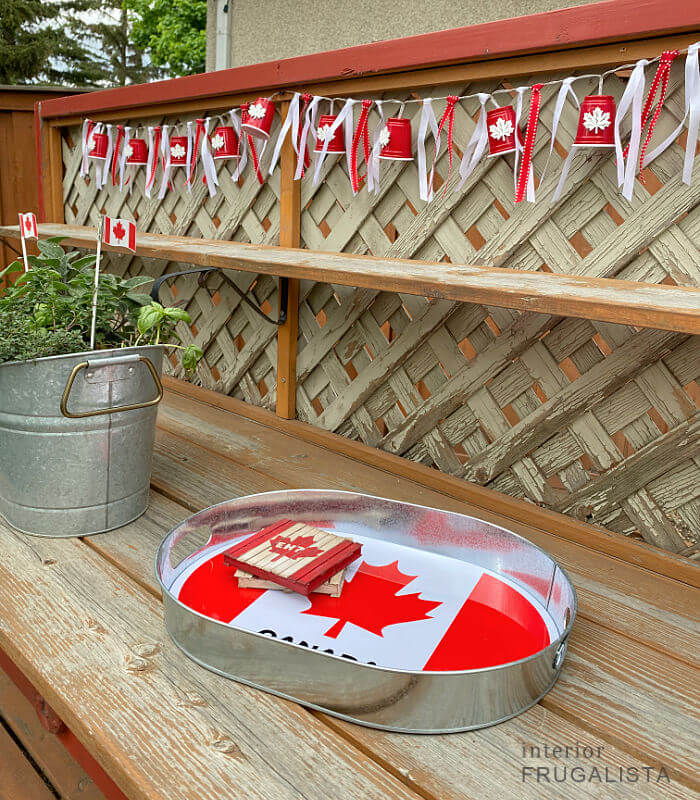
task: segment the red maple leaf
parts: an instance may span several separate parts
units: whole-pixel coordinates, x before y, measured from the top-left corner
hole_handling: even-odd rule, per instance
[[[420,593],[397,595],[398,591],[407,585],[417,576],[405,575],[399,570],[398,561],[382,566],[372,566],[363,561],[354,577],[344,585],[340,598],[313,592],[308,598],[312,603],[311,607],[301,613],[338,619],[324,635],[336,639],[346,623],[352,623],[381,637],[385,626],[406,622],[429,619],[428,613],[442,603],[420,599]]]
[[[117,240],[121,240],[125,236],[126,232],[120,221],[113,228],[112,232],[114,236]]]
[[[283,556],[292,559],[311,557],[321,555],[323,551],[317,548],[312,546],[315,540],[313,536],[308,535],[304,536],[298,536],[293,539],[281,535],[273,538],[269,541],[270,550],[277,554],[271,561],[276,561]]]

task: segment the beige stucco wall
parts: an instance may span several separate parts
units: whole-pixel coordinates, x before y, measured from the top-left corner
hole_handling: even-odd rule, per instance
[[[520,16],[550,10],[584,4],[596,0],[514,0],[499,3],[480,0],[431,0],[422,3],[412,0],[228,0],[230,19],[230,67],[290,57],[388,39]],[[226,0],[208,0],[208,48],[207,69],[215,69],[214,50],[217,4],[220,16]]]

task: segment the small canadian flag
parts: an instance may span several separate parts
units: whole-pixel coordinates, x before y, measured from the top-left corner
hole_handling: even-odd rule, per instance
[[[135,224],[127,220],[106,216],[105,219],[103,235],[103,241],[107,244],[114,246],[119,246],[127,248],[135,253],[135,235],[136,231]]]
[[[38,239],[38,233],[36,217],[34,213],[29,212],[27,213],[20,213],[19,218],[21,230],[21,235],[23,239],[30,238]]]

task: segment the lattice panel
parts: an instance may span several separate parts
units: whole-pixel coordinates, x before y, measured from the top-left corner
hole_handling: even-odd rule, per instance
[[[682,335],[616,325],[302,281],[301,293],[297,404],[299,417],[310,423],[466,478],[690,556],[700,551],[700,340]],[[483,160],[462,192],[441,192],[448,165],[444,153],[437,162],[437,198],[429,205],[419,200],[415,164],[383,162],[380,194],[352,196],[345,165],[328,158],[319,187],[303,182],[301,232],[306,248],[481,264],[700,286],[700,164],[691,188],[680,182],[685,135],[649,167],[629,203],[618,193],[614,157],[604,151],[582,151],[574,161],[563,196],[555,206],[549,202],[576,128],[577,112],[571,108],[563,115],[551,155],[549,129],[557,87],[545,87],[535,161],[538,203],[515,208],[511,156]],[[279,236],[278,173],[261,188],[250,172],[239,187],[223,176],[220,193],[211,200],[199,183],[191,195],[182,191],[182,175],[163,202],[144,198],[143,174],[137,176],[131,196],[109,188],[100,193],[80,178],[77,128],[64,140],[66,222],[94,222],[98,210],[135,219],[140,229],[275,244]],[[192,279],[178,279],[168,300],[184,303],[194,319],[191,329],[181,325],[181,335],[200,344],[206,355],[194,381],[256,404],[273,407],[275,396],[276,329],[259,320],[228,288],[212,279],[204,290]],[[667,103],[654,140],[672,131],[683,111],[682,67],[674,68]],[[111,270],[155,275],[184,268],[181,264],[110,257]],[[277,310],[276,280],[239,273],[239,287],[250,287],[265,310]],[[459,157],[474,128],[478,103],[457,106],[455,136]],[[494,82],[426,89],[428,95],[487,91],[510,85]],[[620,97],[623,82],[611,77],[604,90]],[[457,160],[449,185],[457,183]]]
[[[194,183],[191,194],[185,186],[185,169],[173,169],[172,189],[159,201],[155,188],[150,199],[145,196],[145,167],[136,169],[131,193],[121,193],[109,184],[98,192],[94,180],[85,181],[80,175],[80,129],[74,128],[66,132],[63,142],[65,217],[67,223],[96,224],[99,212],[134,220],[140,229],[160,233],[270,244],[277,244],[279,231],[279,169],[261,186],[250,168],[236,185],[231,178],[232,162],[218,162],[219,191],[211,199],[200,177]],[[205,355],[191,381],[227,393],[254,404],[274,409],[277,353],[276,327],[259,318],[220,277],[208,277],[206,286],[200,286],[195,276],[180,277],[161,287],[160,296],[165,303],[185,306],[192,318],[192,324],[179,323],[178,332],[184,343],[194,342],[203,349]],[[159,276],[166,272],[175,272],[189,268],[188,264],[110,254],[103,260],[103,268],[121,274]],[[229,273],[240,289],[249,290],[264,312],[276,315],[278,304],[277,281],[273,278],[242,273]],[[171,353],[168,371],[179,377],[186,377],[175,354]],[[176,118],[145,120],[142,125],[178,123]],[[270,146],[262,160],[269,168]],[[157,177],[157,188],[160,183],[160,169]]]
[[[394,294],[310,283],[303,286],[300,326],[297,403],[301,419],[461,477],[689,555],[697,553],[700,536],[700,341],[683,335]],[[690,188],[680,182],[685,135],[645,171],[646,185],[638,182],[630,203],[618,193],[614,157],[604,151],[586,150],[576,158],[560,203],[549,202],[576,128],[577,110],[563,115],[551,155],[549,129],[557,87],[546,87],[534,165],[538,181],[537,204],[514,208],[512,157],[484,159],[462,192],[441,191],[429,206],[419,199],[415,164],[383,162],[380,194],[352,196],[344,163],[327,164],[325,182],[315,189],[306,182],[302,191],[302,234],[307,248],[478,264],[700,286],[700,178]],[[675,126],[684,109],[681,67],[674,71],[668,110],[662,115],[657,137],[665,137]],[[479,102],[458,106],[454,130],[459,154],[473,132]],[[500,88],[495,83],[441,87],[428,94],[463,94]],[[604,89],[620,98],[623,82],[612,77]],[[439,186],[447,175],[447,156],[443,153],[437,164]],[[585,80],[576,89],[583,96]]]

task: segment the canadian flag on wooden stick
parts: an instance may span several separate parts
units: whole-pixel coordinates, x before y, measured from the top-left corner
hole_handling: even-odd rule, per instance
[[[19,220],[22,239],[30,238],[38,239],[38,233],[36,217],[34,213],[30,212],[26,213],[19,213]]]
[[[136,231],[135,224],[129,221],[117,218],[113,218],[106,216],[103,232],[103,241],[107,244],[114,246],[119,246],[127,248],[135,253],[135,235]]]

